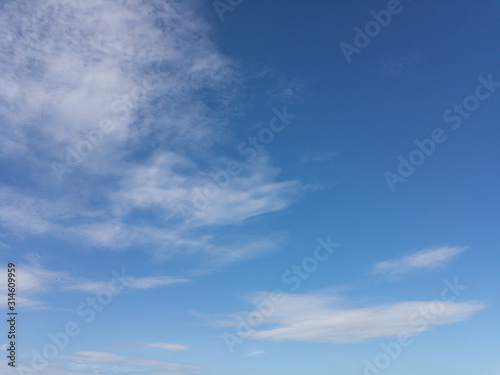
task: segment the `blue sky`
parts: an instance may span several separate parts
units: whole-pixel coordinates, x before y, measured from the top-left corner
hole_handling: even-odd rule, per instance
[[[124,374],[136,375],[193,374],[343,374],[498,374],[498,296],[499,128],[500,78],[498,44],[500,5],[498,1],[284,1],[61,1],[7,1],[2,4],[0,51],[0,248],[2,293],[7,294],[7,264],[14,261],[17,271],[17,309],[16,368],[2,355],[2,373],[55,375]],[[0,343],[4,352],[9,348],[6,321]]]

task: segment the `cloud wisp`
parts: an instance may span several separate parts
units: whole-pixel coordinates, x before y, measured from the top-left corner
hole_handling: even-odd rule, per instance
[[[5,89],[0,92],[0,161],[14,167],[21,165],[30,183],[21,187],[12,182],[0,185],[0,226],[17,237],[56,238],[82,243],[91,248],[124,249],[133,246],[146,246],[162,258],[181,254],[215,256],[221,266],[245,257],[226,252],[226,248],[245,249],[254,239],[241,239],[223,249],[202,232],[225,226],[238,224],[252,217],[285,209],[291,205],[301,189],[298,181],[278,181],[279,170],[265,157],[232,181],[220,196],[197,213],[188,225],[178,207],[196,194],[195,190],[210,181],[210,174],[222,170],[230,158],[220,153],[220,145],[232,142],[230,121],[240,118],[245,108],[245,73],[238,63],[221,53],[210,37],[210,25],[185,4],[166,2],[77,2],[55,1],[48,7],[43,2],[9,1],[0,13],[0,29],[7,36],[0,41],[0,83]],[[193,242],[185,238],[202,238]],[[225,253],[227,260],[220,259]]]
[[[169,351],[185,351],[189,349],[189,347],[185,345],[180,344],[166,343],[149,343],[144,346],[151,348],[157,348]]]
[[[44,293],[65,292],[81,292],[89,294],[95,294],[100,292],[109,288],[109,282],[89,280],[85,278],[80,278],[72,276],[69,272],[55,271],[49,270],[38,264],[26,264],[18,265],[16,278],[19,286],[18,289],[21,296],[17,298],[19,305],[26,309],[37,310],[51,307],[46,303],[33,298]],[[127,288],[131,290],[144,290],[173,285],[189,283],[191,279],[166,276],[154,276],[136,277],[128,275],[125,269],[121,269],[121,274],[115,271],[116,275]],[[0,270],[0,277],[6,278],[7,275],[6,270]]]
[[[60,361],[56,364],[52,364],[42,371],[43,374],[98,374],[121,373],[137,374],[160,375],[180,375],[189,374],[195,371],[202,371],[203,367],[195,365],[168,362],[161,360],[140,358],[118,355],[110,353],[89,351],[79,351],[66,356],[61,356]]]
[[[345,301],[328,294],[284,294],[284,303],[275,306],[275,310],[264,322],[265,329],[249,330],[249,338],[253,339],[271,341],[301,341],[342,344],[360,342],[375,338],[386,337],[396,337],[403,334],[412,336],[440,325],[455,323],[466,320],[476,312],[484,308],[483,304],[476,302],[463,302],[457,303],[449,301],[442,302],[440,306],[441,311],[428,321],[426,325],[418,324],[420,319],[436,309],[436,301],[408,301],[362,307],[345,307]],[[259,293],[254,300],[256,307],[266,298],[265,294]],[[236,320],[227,320],[219,324],[227,326],[237,326]],[[256,314],[258,309],[248,314]]]
[[[441,247],[437,248],[424,249],[398,259],[388,260],[377,263],[374,267],[372,272],[375,274],[381,274],[391,279],[397,279],[402,275],[411,271],[427,269],[438,269],[442,268],[466,249],[465,247]]]

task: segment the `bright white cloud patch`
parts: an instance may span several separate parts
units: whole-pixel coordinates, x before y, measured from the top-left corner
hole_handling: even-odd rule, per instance
[[[348,343],[359,342],[378,337],[394,337],[405,334],[411,336],[440,325],[455,323],[468,319],[474,313],[484,308],[481,303],[473,302],[421,301],[409,301],[363,307],[345,307],[345,302],[328,294],[284,294],[283,303],[274,305],[274,311],[266,317],[261,325],[249,328],[254,329],[248,338],[275,341],[300,341],[334,343]],[[260,292],[253,301],[258,309],[250,313],[262,315],[258,307],[263,303],[270,300],[271,296]],[[228,321],[221,325],[237,327],[242,321]]]
[[[214,145],[231,142],[235,151],[239,141],[231,137],[230,122],[242,113],[245,81],[239,65],[219,52],[211,40],[209,25],[184,3],[156,1],[147,2],[61,1],[11,1],[5,3],[0,14],[0,29],[5,37],[0,40],[0,123],[0,160],[21,168],[30,183],[22,187],[10,185],[0,186],[0,225],[17,236],[56,237],[94,247],[116,249],[139,246],[155,249],[162,256],[202,253],[209,258],[213,255],[221,266],[243,258],[240,250],[248,247],[254,239],[239,238],[234,244],[220,246],[202,232],[208,227],[236,224],[254,216],[285,209],[293,202],[301,189],[298,181],[277,181],[278,171],[265,156],[248,166],[202,209],[196,209],[188,223],[179,208],[181,204],[192,204],[193,194],[211,181],[209,175],[225,168],[228,158],[215,151]],[[230,248],[236,249],[236,256],[225,251]],[[229,257],[226,261],[220,259],[224,253]]]
[[[377,263],[374,267],[373,272],[379,274],[383,274],[391,278],[396,278],[401,275],[412,270],[423,269],[436,269],[444,266],[467,248],[461,247],[441,247],[437,248],[425,249],[399,259],[384,261]]]

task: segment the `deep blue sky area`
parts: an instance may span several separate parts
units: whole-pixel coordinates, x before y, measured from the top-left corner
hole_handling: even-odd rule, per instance
[[[423,373],[449,375],[497,375],[500,369],[498,358],[499,205],[500,1],[432,1],[220,0],[68,1],[4,1],[0,14],[0,289],[5,297],[2,312],[17,311],[15,338],[7,339],[8,322],[1,323],[1,374],[79,375],[252,374],[419,375]],[[8,304],[9,261],[15,264],[15,303]]]

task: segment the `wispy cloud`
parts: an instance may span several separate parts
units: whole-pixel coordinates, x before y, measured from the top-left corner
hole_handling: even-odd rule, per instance
[[[298,163],[303,167],[310,164],[319,164],[330,168],[334,166],[332,160],[338,157],[338,153],[334,151],[330,150],[318,150],[306,149]]]
[[[16,301],[18,307],[25,310],[46,310],[51,308],[51,306],[46,302],[31,298],[17,296]]]
[[[151,348],[158,348],[163,349],[169,351],[184,351],[189,349],[189,347],[185,345],[180,344],[164,343],[151,343],[144,345]]]
[[[373,269],[373,273],[378,274],[382,274],[390,278],[397,278],[403,274],[413,270],[426,269],[438,269],[443,267],[466,249],[465,247],[440,247],[438,248],[424,249],[398,259],[383,261],[376,264]]]
[[[102,352],[80,351],[67,356],[62,356],[57,367],[63,370],[67,370],[85,374],[90,373],[96,374],[123,373],[127,373],[136,374],[145,373],[149,375],[158,375],[162,374],[169,375],[179,375],[191,373],[193,371],[198,371],[203,370],[203,367],[194,365],[174,363],[153,359],[148,359],[131,357]]]
[[[156,276],[152,277],[132,277],[124,278],[124,281],[129,289],[134,289],[143,290],[172,285],[177,284],[187,283],[191,280],[184,278],[178,278],[166,276]],[[80,291],[88,293],[96,293],[105,289],[108,288],[108,282],[100,282],[81,280],[73,279],[71,278],[63,288],[63,290]]]
[[[203,209],[196,210],[188,225],[178,207],[192,199],[193,192],[210,181],[209,174],[225,168],[227,160],[214,146],[233,141],[229,124],[231,120],[241,115],[244,101],[245,76],[238,64],[220,52],[210,38],[210,26],[183,3],[155,2],[70,2],[41,9],[42,2],[10,2],[0,14],[0,28],[5,36],[0,42],[0,82],[4,89],[0,93],[0,108],[3,116],[0,129],[0,160],[23,168],[31,184],[22,188],[12,184],[0,186],[0,225],[15,236],[60,238],[81,243],[93,248],[121,249],[133,246],[145,246],[163,256],[200,253],[220,258],[226,253],[228,260],[218,262],[222,266],[245,257],[223,250],[228,248],[242,249],[251,245],[253,239],[243,240],[221,249],[211,238],[200,233],[209,228],[240,223],[252,217],[285,209],[293,203],[301,189],[298,181],[279,181],[279,171],[264,157],[233,179],[223,192]],[[60,183],[54,174],[53,162],[67,165],[68,154],[79,152],[83,162],[70,167]],[[89,132],[95,132],[103,121],[113,124],[113,130],[87,152],[82,150],[89,145]],[[190,241],[184,239],[196,237],[204,240]]]
[[[419,51],[407,56],[402,56],[395,60],[391,62],[382,63],[382,75],[391,75],[395,76],[398,75],[406,69],[413,68],[417,65],[426,62],[427,58],[428,57]]]
[[[110,273],[108,281],[97,281],[76,277],[67,272],[46,270],[40,263],[29,263],[19,264],[17,266],[16,278],[19,292],[24,296],[17,297],[17,301],[22,308],[34,310],[45,309],[50,307],[47,303],[33,298],[44,293],[65,292],[72,291],[93,294],[109,289],[109,279],[116,277]],[[126,270],[121,270],[120,276],[127,289],[136,290],[143,290],[179,284],[189,283],[191,279],[166,276],[156,276],[136,277],[128,275]],[[7,274],[6,270],[0,270],[0,277],[7,278]],[[1,289],[6,294],[6,286],[4,285]]]
[[[345,307],[345,302],[336,297],[326,294],[286,294],[284,303],[275,306],[275,310],[264,322],[269,328],[254,331],[249,338],[273,341],[289,341],[287,340],[332,343],[348,343],[359,342],[378,337],[395,337],[401,334],[415,335],[436,326],[464,321],[476,312],[485,307],[481,304],[476,302],[464,302],[460,303],[444,302],[442,310],[439,314],[430,314],[433,319],[427,320],[425,325],[421,323],[423,312],[435,311],[435,301],[409,301],[355,308]],[[270,297],[260,293],[254,302],[257,309],[253,312],[258,314],[258,304]]]
[[[336,161],[338,153],[334,151],[325,149],[319,150],[306,149],[298,161],[297,164],[302,173],[302,179],[305,181],[302,187],[305,191],[320,191],[330,189],[335,185],[335,181],[331,179],[326,171],[338,168],[338,164]]]

